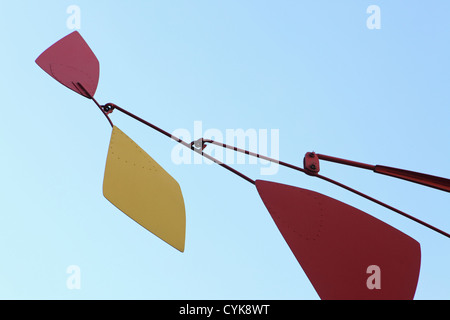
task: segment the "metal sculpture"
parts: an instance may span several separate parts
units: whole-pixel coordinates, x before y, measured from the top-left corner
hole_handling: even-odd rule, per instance
[[[184,252],[186,223],[184,202],[181,190],[177,182],[142,149],[113,123],[109,115],[115,110],[125,114],[207,158],[254,185],[273,220],[321,299],[413,299],[419,277],[421,257],[420,244],[411,237],[366,213],[342,202],[322,194],[305,189],[264,180],[254,180],[204,152],[208,144],[213,144],[252,156],[268,160],[337,185],[387,208],[450,238],[449,234],[416,218],[338,182],[319,174],[320,168],[319,159],[371,170],[378,173],[406,180],[444,191],[450,192],[450,179],[384,166],[375,166],[309,152],[305,154],[303,168],[213,140],[200,139],[188,143],[147,121],[112,103],[100,105],[94,97],[99,79],[99,64],[97,58],[79,33],[75,31],[53,44],[36,59],[36,63],[46,72],[63,85],[94,102],[112,126],[111,140],[107,158],[103,186],[104,196],[114,205],[149,231],[180,251]],[[383,270],[383,289],[371,291],[366,284],[367,278],[366,269],[374,265]]]

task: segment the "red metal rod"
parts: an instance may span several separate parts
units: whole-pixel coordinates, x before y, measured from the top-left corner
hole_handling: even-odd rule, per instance
[[[88,94],[89,96],[101,110],[107,118],[112,127],[113,126],[112,122],[104,110],[105,106],[116,109],[146,125],[163,134],[190,149],[198,153],[251,183],[255,185],[255,181],[243,174],[202,151],[204,147],[203,143],[211,143],[226,148],[230,149],[269,161],[278,163],[282,165],[298,171],[305,172],[305,169],[265,156],[246,150],[231,146],[211,140],[205,140],[201,139],[202,143],[199,149],[195,148],[195,142],[188,143],[160,128],[122,108],[114,104],[109,103],[102,107],[93,97]],[[447,233],[429,224],[422,221],[399,210],[380,201],[338,182],[321,175],[316,174],[317,177],[326,181],[330,182],[354,193],[378,204],[404,216],[437,232],[449,238],[450,238],[450,234]],[[332,161],[368,169],[374,170],[375,166],[372,166],[352,161],[322,155],[318,155],[320,159]],[[87,92],[82,85],[79,82],[78,84],[85,92]]]
[[[338,163],[370,170],[376,173],[382,174],[397,178],[416,183],[437,189],[448,192],[450,192],[450,179],[440,177],[412,171],[401,169],[378,165],[371,165],[339,158],[329,156],[320,154],[317,154],[318,158],[322,160]]]
[[[255,185],[255,181],[238,171],[225,164],[211,156],[202,152],[202,150],[197,150],[192,145],[173,135],[151,123],[145,120],[122,108],[112,103],[109,103],[104,106],[107,106],[117,110],[133,118],[146,125],[168,137],[172,139],[199,154],[219,165],[242,178]]]
[[[211,156],[207,154],[205,154],[200,150],[196,149],[191,145],[177,137],[172,135],[166,131],[141,118],[126,110],[112,103],[107,103],[106,105],[102,106],[98,103],[94,97],[90,95],[88,91],[85,89],[81,83],[77,82],[78,87],[82,89],[90,99],[92,99],[106,117],[112,128],[113,124],[111,120],[107,114],[115,109],[116,109],[161,133],[190,149],[198,153],[242,178],[255,185],[255,181],[238,171],[225,164]],[[104,111],[106,107],[111,110],[108,112]]]
[[[109,103],[104,106],[107,106],[117,110],[131,117],[148,126],[155,130],[172,139],[179,143],[180,143],[189,148],[191,148],[191,146],[186,142],[177,137],[172,135],[166,131],[141,118],[126,110],[114,104],[110,103]]]
[[[213,144],[236,151],[242,153],[259,158],[285,166],[303,172],[305,172],[305,170],[301,168],[282,161],[275,159],[256,153],[246,150],[232,146],[222,143],[217,142],[213,140],[208,139],[204,139],[200,139],[196,141],[203,141],[204,144],[209,143]],[[195,143],[196,142],[191,142],[191,145]]]
[[[339,158],[329,156],[320,154],[316,154],[319,158],[319,159],[332,162],[343,164],[347,165],[361,168],[370,170],[374,170],[375,168],[375,166],[363,163],[357,162]]]
[[[137,116],[126,110],[112,103],[108,103],[102,107],[93,96],[91,96],[81,83],[77,82],[77,84],[72,82],[74,85],[79,87],[83,91],[84,91],[89,98],[92,99],[102,112],[110,123],[111,127],[113,127],[113,124],[106,111],[105,112],[105,107],[111,108],[111,112],[116,109],[129,116],[148,126],[172,139],[190,149],[198,153],[242,178],[255,185],[255,181],[238,171],[225,164],[211,156],[207,154],[205,154],[200,150],[196,149],[191,145],[177,137],[172,135],[164,130]]]
[[[450,234],[447,233],[433,226],[418,219],[399,210],[380,201],[362,193],[356,190],[324,176],[317,174],[316,176],[319,178],[332,183],[343,188],[352,192],[358,195],[376,203],[389,209],[404,216],[405,217],[412,220],[445,236],[449,238],[450,238]]]
[[[324,176],[318,174],[312,175],[334,184],[369,200],[393,211],[428,228],[433,230],[449,238],[450,238],[450,234],[447,233],[433,226],[402,211],[356,190],[341,183]],[[206,140],[200,139],[196,141],[203,141],[203,143],[210,143],[240,152],[253,156],[254,156],[270,161],[276,162],[282,165],[293,169],[302,172],[307,173],[305,169],[280,161],[245,150],[231,146],[221,143],[216,142],[212,140]],[[356,166],[368,169],[372,169],[376,167],[365,164],[327,156],[324,156],[323,160],[331,159],[330,161]],[[195,143],[192,141],[191,145]]]
[[[389,167],[386,166],[376,165],[373,171],[376,173],[382,174],[416,183],[444,191],[450,192],[450,180],[445,178],[430,175],[406,170]]]
[[[90,99],[94,101],[94,102],[99,108],[105,116],[112,127],[113,127],[113,124],[107,113],[103,110],[102,106],[98,103],[94,97],[90,95],[90,94],[84,87],[80,82],[76,82],[78,83],[76,85],[73,81],[72,83],[73,85],[78,88],[85,92],[85,93],[89,98]]]

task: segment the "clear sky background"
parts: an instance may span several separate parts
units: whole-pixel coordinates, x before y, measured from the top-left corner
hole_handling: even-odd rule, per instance
[[[194,121],[201,121],[203,132],[211,128],[225,135],[226,129],[279,130],[279,160],[301,166],[304,153],[312,151],[366,163],[386,165],[450,178],[450,59],[450,3],[446,1],[198,1],[11,1],[2,3],[0,10],[1,57],[0,82],[1,93],[0,116],[0,299],[320,299],[281,236],[253,185],[214,164],[175,164],[171,152],[177,143],[115,111],[111,116],[116,125],[139,144],[179,182],[184,195],[187,220],[186,249],[182,254],[151,234],[114,207],[102,195],[103,175],[111,128],[94,104],[57,83],[33,62],[49,46],[74,30],[67,27],[69,5],[80,7],[80,32],[100,61],[100,80],[95,98],[101,103],[113,102],[168,131],[187,130],[194,140]],[[260,169],[268,164],[234,164],[235,168],[255,179],[264,179],[307,188],[346,202],[388,223],[421,243],[422,263],[415,299],[450,299],[450,239],[338,187],[281,166],[275,175],[260,175]],[[338,164],[322,163],[320,173],[357,189],[450,233],[450,196],[445,192]],[[369,29],[365,23],[371,14],[365,11],[371,4],[380,6],[381,29]],[[79,266],[81,289],[67,288],[68,266]]]

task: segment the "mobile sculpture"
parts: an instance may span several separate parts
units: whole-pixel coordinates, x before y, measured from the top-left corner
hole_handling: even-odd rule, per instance
[[[116,110],[140,122],[205,157],[254,185],[278,229],[321,299],[413,299],[419,278],[421,259],[420,244],[414,239],[382,221],[354,207],[320,193],[297,187],[264,180],[254,180],[204,152],[207,145],[212,144],[251,156],[278,163],[283,166],[332,183],[389,209],[449,238],[450,234],[369,196],[320,174],[320,160],[352,166],[431,187],[446,192],[450,192],[450,179],[379,165],[371,165],[310,152],[304,155],[303,168],[219,142],[202,138],[191,142],[184,141],[149,122],[112,103],[100,105],[94,97],[99,79],[99,63],[95,55],[76,30],[53,44],[36,59],[36,63],[47,73],[63,85],[94,102],[112,127],[103,183],[103,195],[116,207],[146,229],[182,253],[185,247],[186,214],[181,188],[175,179],[129,137],[113,124],[109,114]],[[367,271],[372,265],[382,270],[383,286],[375,290],[367,285]]]

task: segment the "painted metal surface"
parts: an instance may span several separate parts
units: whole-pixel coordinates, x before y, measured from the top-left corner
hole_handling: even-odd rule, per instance
[[[389,225],[360,210],[334,199],[314,191],[263,180],[256,180],[256,187],[265,205],[290,248],[321,299],[345,300],[350,299],[389,299],[402,300],[413,299],[419,277],[421,256],[420,246],[417,241]],[[379,268],[381,282],[380,287],[375,290],[367,282],[371,275],[367,273],[373,265]]]
[[[101,106],[94,97],[99,79],[99,62],[79,33],[75,31],[60,40],[47,49],[36,59],[36,63],[53,78],[72,90],[92,100],[106,117],[112,128],[111,139],[106,163],[103,187],[104,196],[115,206],[146,229],[180,251],[184,252],[185,242],[186,218],[183,196],[178,183],[153,159],[131,139],[113,124],[109,116],[115,109],[198,153],[256,186],[257,190],[283,237],[319,295],[321,299],[413,299],[419,277],[421,254],[419,243],[402,232],[364,212],[330,197],[305,189],[262,180],[254,180],[203,152],[208,142],[252,156],[264,159],[327,181],[362,196],[440,233],[445,236],[450,237],[447,233],[418,219],[338,182],[319,174],[320,168],[319,159],[369,169],[375,172],[418,183],[449,192],[449,179],[442,178],[404,170],[381,166],[375,166],[308,152],[304,159],[304,169],[285,162],[211,140],[202,139],[188,143],[111,102]],[[380,287],[373,291],[370,281],[372,269],[382,273]]]
[[[36,59],[36,63],[47,73],[56,80],[70,89],[88,98],[93,97],[96,91],[99,79],[99,63],[95,55],[85,41],[77,31],[74,31],[51,46],[46,50]],[[77,83],[82,83],[87,93],[77,86]]]
[[[176,180],[170,175],[152,158],[130,138],[115,125],[112,131],[106,164],[103,185],[103,195],[115,206],[146,229],[161,239],[182,252],[184,251],[186,222],[184,201],[180,187]]]

